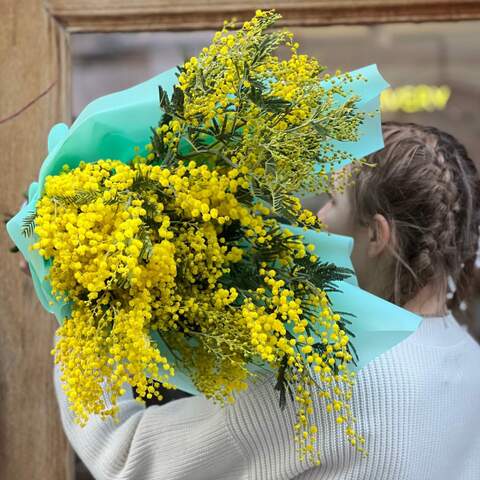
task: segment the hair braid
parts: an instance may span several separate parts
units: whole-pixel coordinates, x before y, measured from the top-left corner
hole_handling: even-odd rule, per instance
[[[450,292],[450,307],[458,307],[463,300],[468,296],[473,277],[478,248],[480,216],[480,184],[474,163],[463,146],[452,136],[444,132],[437,130],[438,139],[438,150],[442,156],[449,159],[453,176],[452,180],[461,194],[457,194],[452,206],[452,212],[455,217],[455,245],[457,252],[453,256],[449,270],[453,281],[457,287],[455,292]]]

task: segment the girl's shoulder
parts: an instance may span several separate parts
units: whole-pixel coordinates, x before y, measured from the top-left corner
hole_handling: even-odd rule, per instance
[[[413,344],[422,345],[426,347],[434,347],[445,348],[458,346],[464,342],[471,343],[474,349],[480,351],[480,346],[467,330],[467,325],[460,325],[450,310],[445,316],[424,316],[418,328],[411,336],[407,338],[408,342]]]
[[[405,391],[405,389],[414,390],[417,394],[427,393],[430,388],[435,389],[447,385],[460,387],[467,383],[480,397],[480,345],[467,330],[466,326],[460,325],[450,311],[447,315],[436,317],[423,317],[422,321],[416,331],[368,364],[358,373],[357,380],[361,383],[385,384],[390,385],[391,391],[398,389]]]

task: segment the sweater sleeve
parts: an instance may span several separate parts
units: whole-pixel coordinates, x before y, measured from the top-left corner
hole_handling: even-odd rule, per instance
[[[96,480],[122,480],[133,479],[138,480],[199,479],[247,479],[246,461],[226,426],[224,409],[201,396],[185,398],[173,401],[161,406],[151,406],[147,408],[134,399],[131,391],[118,399],[119,411],[118,415],[119,423],[115,423],[111,417],[103,421],[98,415],[91,415],[85,428],[74,423],[74,413],[70,410],[68,400],[62,386],[60,366],[54,365],[54,380],[56,396],[65,433],[72,447]]]

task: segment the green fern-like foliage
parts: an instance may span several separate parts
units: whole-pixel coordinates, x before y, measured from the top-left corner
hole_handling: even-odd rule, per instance
[[[27,216],[23,221],[22,225],[21,230],[22,235],[26,237],[30,237],[34,234],[35,224],[36,212],[33,212]]]

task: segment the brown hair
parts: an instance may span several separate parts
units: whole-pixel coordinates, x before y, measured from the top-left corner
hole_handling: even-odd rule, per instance
[[[466,297],[468,286],[472,279],[479,237],[480,203],[480,184],[475,166],[463,145],[451,135],[433,127],[422,126],[412,123],[382,122],[385,148],[365,158],[374,168],[363,166],[354,173],[355,181],[351,190],[354,218],[360,225],[367,225],[376,213],[382,214],[388,221],[393,233],[393,243],[390,247],[394,258],[392,269],[392,287],[386,295],[389,300],[399,305],[403,305],[428,283],[433,282],[446,291],[449,277],[456,284],[456,292],[447,307],[454,308]]]

